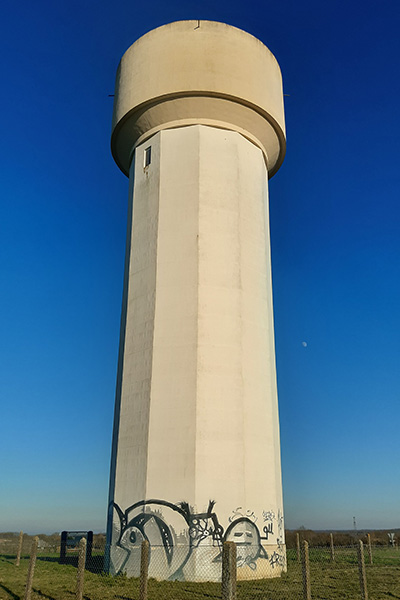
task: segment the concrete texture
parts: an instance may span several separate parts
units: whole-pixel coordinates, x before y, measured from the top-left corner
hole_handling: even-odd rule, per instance
[[[113,156],[124,173],[128,174],[133,147],[148,138],[158,130],[200,123],[237,131],[258,145],[263,151],[268,164],[269,175],[274,174],[283,161],[285,150],[285,131],[281,74],[277,61],[270,51],[256,38],[236,28],[224,24],[207,21],[179,21],[153,30],[135,42],[125,53],[118,68],[116,81],[113,119],[112,148]]]
[[[141,38],[125,54],[119,70],[114,116],[113,145],[116,162],[130,164],[130,207],[110,486],[108,540],[111,544],[110,571],[138,575],[141,540],[148,539],[151,546],[150,577],[195,580],[220,579],[223,541],[237,542],[238,579],[273,576],[285,569],[285,556],[271,282],[268,205],[268,164],[276,170],[283,147],[270,118],[261,118],[267,124],[244,136],[237,123],[235,110],[220,113],[224,125],[210,124],[202,111],[203,103],[193,104],[193,122],[147,121],[148,131],[137,135],[137,106],[151,105],[152,93],[158,98],[199,85],[250,101],[266,106],[284,131],[279,68],[269,51],[250,35],[219,23],[186,21],[162,27]],[[227,50],[230,41],[240,55],[240,43],[248,55],[234,72],[221,74],[222,67],[232,66]],[[198,34],[203,29],[199,43],[182,57],[190,39]],[[253,69],[246,73],[252,48],[255,54]],[[151,147],[151,162],[146,167],[146,155]],[[170,115],[162,109],[157,119]],[[253,80],[264,73],[263,82]],[[264,80],[271,77],[271,90]],[[150,73],[143,75],[148,62]]]

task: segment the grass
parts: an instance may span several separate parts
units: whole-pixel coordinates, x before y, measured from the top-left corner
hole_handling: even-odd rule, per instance
[[[310,549],[310,575],[313,600],[360,600],[360,593],[356,549],[335,549],[335,563],[331,563],[329,549]],[[288,572],[281,577],[275,579],[238,582],[238,600],[302,600],[302,577],[301,568],[297,561],[296,552],[288,550]],[[43,556],[39,556],[36,565],[33,588],[32,600],[75,600],[76,568],[72,565],[60,565],[55,559],[45,560]],[[369,566],[366,552],[366,566],[369,600],[400,599],[400,551],[386,548],[374,548],[374,564]],[[112,577],[104,574],[85,571],[84,600],[137,600],[139,595],[139,581],[122,576]],[[221,598],[221,588],[220,583],[160,582],[151,579],[148,583],[148,600],[216,600]],[[19,567],[15,567],[13,555],[0,555],[0,600],[23,600],[28,567],[28,558],[23,558]]]

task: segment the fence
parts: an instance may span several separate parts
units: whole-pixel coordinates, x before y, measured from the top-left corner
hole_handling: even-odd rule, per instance
[[[121,574],[113,577],[104,572],[104,546],[94,543],[92,556],[86,561],[85,540],[81,541],[80,548],[68,554],[63,565],[59,560],[59,546],[42,545],[39,540],[17,535],[9,544],[0,544],[0,600],[70,600],[74,597],[78,600],[197,600],[334,600],[344,599],[379,600],[385,597],[400,597],[400,551],[395,547],[374,546],[360,542],[348,547],[335,546],[333,537],[328,547],[309,547],[307,542],[298,540],[296,547],[287,550],[287,569],[280,577],[262,578],[271,573],[271,565],[267,559],[258,562],[254,576],[260,578],[246,581],[240,580],[240,570],[237,566],[241,550],[231,542],[225,543],[221,560],[210,566],[213,575],[218,568],[221,580],[212,582],[158,581],[148,576],[149,563],[159,560],[165,560],[163,553],[145,542],[138,548],[141,556],[139,577],[129,578]]]

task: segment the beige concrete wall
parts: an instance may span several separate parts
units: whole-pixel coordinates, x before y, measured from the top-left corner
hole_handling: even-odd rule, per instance
[[[220,574],[220,546],[224,538],[238,541],[239,577],[261,577],[280,572],[284,563],[284,548],[279,437],[275,367],[269,239],[267,173],[262,151],[237,132],[197,125],[161,131],[136,149],[132,195],[133,217],[128,285],[125,290],[127,308],[119,418],[119,435],[113,458],[115,512],[112,557],[114,570],[136,575],[138,550],[144,535],[159,549],[153,556],[150,572],[153,576],[204,579],[216,579]],[[144,168],[144,150],[151,145],[152,163]],[[241,540],[250,540],[251,546],[241,545]]]
[[[277,61],[267,47],[254,37],[234,27],[222,23],[189,20],[172,23],[153,30],[136,41],[126,52],[120,62],[116,81],[111,145],[114,159],[127,175],[133,148],[159,130],[200,123],[238,131],[262,149],[270,177],[278,169],[283,160],[285,152],[285,130],[281,73]]]
[[[121,382],[117,395],[117,403],[119,407],[118,422],[114,424],[118,429],[118,461],[112,467],[111,479],[115,479],[121,504],[126,507],[131,503],[133,489],[138,497],[146,497],[146,480],[149,406],[152,372],[154,323],[156,296],[158,221],[160,186],[160,175],[159,168],[143,174],[143,148],[137,160],[132,162],[131,168],[130,205],[130,216],[131,222],[128,226],[128,249],[123,303],[126,314],[121,326],[122,345],[120,352],[119,378]],[[156,138],[152,144],[153,164],[159,163],[159,145]]]

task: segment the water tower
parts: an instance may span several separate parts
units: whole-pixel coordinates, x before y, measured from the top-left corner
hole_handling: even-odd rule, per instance
[[[114,160],[130,181],[127,245],[111,466],[108,530],[109,572],[138,576],[141,541],[150,540],[150,576],[162,579],[213,580],[220,578],[222,544],[226,539],[237,542],[238,578],[255,578],[278,575],[285,567],[285,554],[272,298],[268,204],[268,180],[281,167],[285,152],[285,132],[281,73],[275,57],[259,40],[235,27],[208,21],[180,21],[157,28],[136,41],[123,56],[117,72],[111,144]]]

